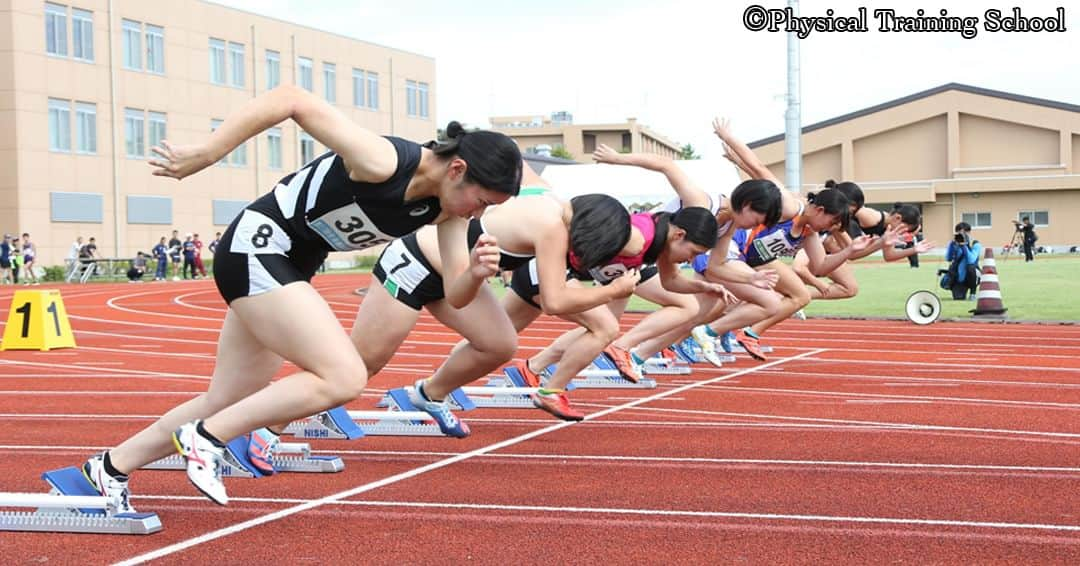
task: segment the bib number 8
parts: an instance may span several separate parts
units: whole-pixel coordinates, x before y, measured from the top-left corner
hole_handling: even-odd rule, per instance
[[[273,236],[273,228],[268,224],[262,224],[257,229],[251,240],[252,245],[256,248],[261,249],[267,247],[269,243],[269,239]]]

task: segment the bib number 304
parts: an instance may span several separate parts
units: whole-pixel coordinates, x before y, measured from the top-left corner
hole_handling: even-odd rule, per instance
[[[324,239],[336,250],[341,251],[360,250],[392,241],[393,237],[381,232],[359,206],[355,204],[334,210],[314,220],[308,221],[308,226]]]

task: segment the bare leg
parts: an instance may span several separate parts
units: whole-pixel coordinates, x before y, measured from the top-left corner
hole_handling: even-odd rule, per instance
[[[673,328],[679,327],[693,319],[698,312],[699,302],[693,295],[675,293],[665,289],[657,276],[637,286],[635,294],[662,307],[649,315],[615,341],[614,345],[623,349],[628,350],[637,346],[643,341],[667,332]]]

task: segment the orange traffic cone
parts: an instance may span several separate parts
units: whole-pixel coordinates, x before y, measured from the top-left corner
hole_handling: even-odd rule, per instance
[[[992,248],[988,247],[985,254],[979,288],[977,295],[977,304],[975,309],[971,310],[973,317],[990,318],[1005,318],[1006,309],[1003,305],[997,272]]]

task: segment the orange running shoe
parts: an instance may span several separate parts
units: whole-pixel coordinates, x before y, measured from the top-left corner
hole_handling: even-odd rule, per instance
[[[584,419],[585,415],[571,407],[565,393],[553,393],[545,394],[537,392],[531,395],[534,406],[547,412],[562,420],[573,421],[580,421]]]
[[[528,359],[519,361],[513,363],[512,367],[518,370],[518,371],[523,378],[526,384],[526,387],[536,388],[541,386],[541,376],[529,368]]]
[[[627,350],[612,345],[608,345],[603,351],[611,360],[615,365],[623,378],[632,383],[638,383],[642,378],[641,371],[633,361],[630,354]]]
[[[746,352],[754,358],[760,361],[766,361],[766,357],[760,348],[759,339],[748,334],[744,330],[740,330],[735,334],[737,343],[743,347]]]

